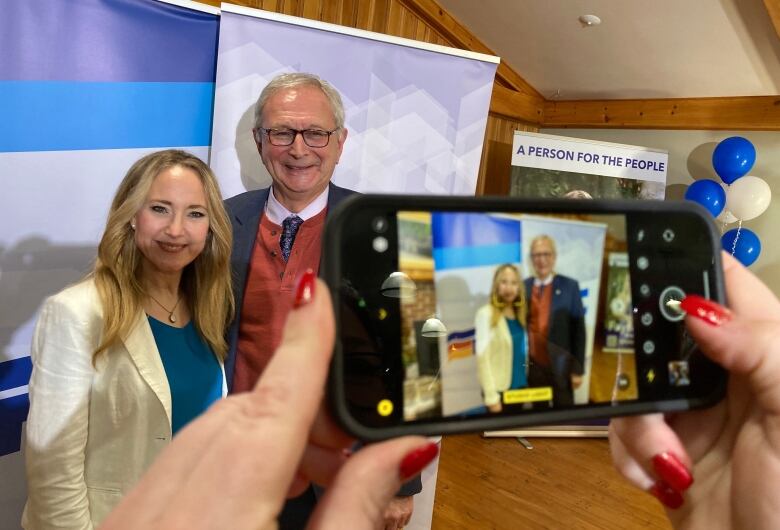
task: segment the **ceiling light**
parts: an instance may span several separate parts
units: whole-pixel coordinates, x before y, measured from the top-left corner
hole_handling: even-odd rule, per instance
[[[601,23],[601,19],[598,16],[590,14],[580,15],[579,20],[584,27],[590,27],[599,25]]]
[[[423,337],[432,338],[446,337],[447,333],[447,329],[443,322],[434,316],[430,316],[424,323],[421,329],[421,334]]]

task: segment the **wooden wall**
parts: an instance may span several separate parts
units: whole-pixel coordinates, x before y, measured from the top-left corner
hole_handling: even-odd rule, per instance
[[[233,4],[294,16],[366,30],[435,44],[491,54],[492,52],[442,10],[431,0],[231,0]],[[477,185],[477,194],[504,194],[508,193],[513,130],[538,131],[538,125],[490,112]],[[540,115],[544,102],[535,90],[507,66],[500,65],[496,80],[506,105],[520,97],[530,98],[532,104],[524,103],[523,107],[528,109],[529,117]],[[200,0],[204,3],[220,6],[219,0]]]

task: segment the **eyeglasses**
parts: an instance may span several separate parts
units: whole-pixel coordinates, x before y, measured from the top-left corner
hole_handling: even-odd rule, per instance
[[[289,146],[293,144],[298,134],[302,136],[305,144],[309,147],[316,148],[321,148],[328,145],[330,136],[340,128],[340,126],[330,131],[315,129],[310,129],[300,130],[294,129],[258,128],[254,129],[255,138],[257,142],[262,142],[262,133],[266,134],[271,145],[276,146]]]
[[[549,259],[553,257],[553,253],[551,252],[538,252],[534,253],[531,253],[531,258],[534,259],[540,259],[544,258]]]

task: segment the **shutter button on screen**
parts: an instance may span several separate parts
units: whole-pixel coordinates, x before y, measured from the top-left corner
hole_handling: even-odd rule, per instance
[[[669,286],[663,290],[659,298],[659,309],[664,318],[673,322],[682,320],[686,314],[680,309],[680,303],[686,296],[684,291],[678,287],[674,286]]]

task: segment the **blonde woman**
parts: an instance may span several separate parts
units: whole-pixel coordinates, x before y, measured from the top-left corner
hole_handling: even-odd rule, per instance
[[[216,180],[209,168],[195,156],[175,149],[149,154],[130,167],[113,200],[93,271],[82,281],[47,299],[40,314],[32,343],[33,370],[29,386],[30,410],[26,428],[26,457],[28,500],[22,522],[26,528],[95,528],[134,484],[180,428],[225,394],[226,388],[222,360],[227,348],[223,332],[234,311],[229,269],[232,236]]]
[[[527,307],[524,287],[518,268],[511,264],[502,264],[495,270],[491,289],[490,302],[477,311],[475,319],[475,336],[479,379],[482,387],[484,402],[490,412],[498,412],[502,411],[502,394],[505,390],[527,387],[527,360],[528,352],[526,326],[526,317]]]

